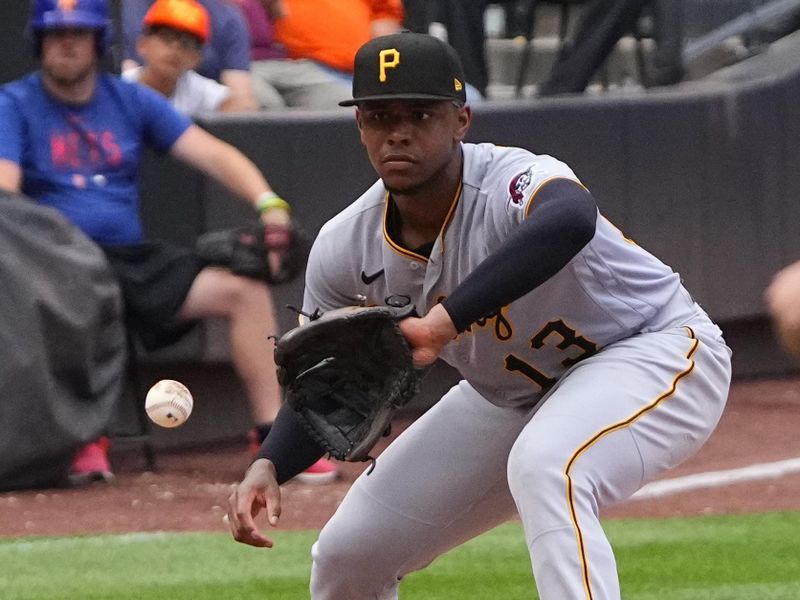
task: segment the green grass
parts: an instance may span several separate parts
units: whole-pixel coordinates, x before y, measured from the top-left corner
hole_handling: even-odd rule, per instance
[[[308,598],[309,549],[316,532],[288,532],[275,535],[276,549],[262,551],[237,544],[224,534],[138,534],[61,538],[0,539],[0,597],[4,600],[122,600],[291,599]],[[608,521],[605,526],[616,552],[625,600],[797,600],[800,596],[800,513],[770,513],[733,517],[709,517],[688,519]],[[507,524],[437,559],[428,569],[409,576],[401,587],[401,600],[535,599],[524,540],[518,524]]]

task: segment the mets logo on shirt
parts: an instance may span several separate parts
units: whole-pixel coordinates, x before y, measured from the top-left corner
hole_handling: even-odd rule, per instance
[[[70,11],[75,10],[77,4],[77,0],[58,0],[58,8],[65,11]]]
[[[516,175],[511,181],[508,188],[509,198],[512,204],[522,208],[525,197],[525,191],[530,185],[533,179],[533,169],[532,167],[527,170]]]

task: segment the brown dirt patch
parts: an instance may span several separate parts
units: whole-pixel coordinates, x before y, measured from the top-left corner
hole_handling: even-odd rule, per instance
[[[212,447],[159,454],[157,472],[143,472],[141,457],[135,453],[112,455],[117,478],[112,484],[94,484],[86,488],[0,493],[0,536],[61,535],[139,531],[221,531],[225,502],[232,486],[241,476],[248,463],[244,441]],[[739,382],[733,385],[728,406],[717,430],[703,449],[685,464],[669,473],[669,477],[723,469],[728,469],[800,456],[800,437],[797,433],[800,417],[800,378]],[[772,480],[755,481],[714,489],[683,493],[655,500],[629,501],[608,511],[606,517],[662,517],[800,509],[800,473]],[[315,529],[321,527],[333,513],[355,477],[366,467],[362,464],[341,464],[342,477],[337,483],[321,486],[291,482],[284,487],[282,529]],[[410,420],[404,419],[395,423],[394,430],[401,431]]]

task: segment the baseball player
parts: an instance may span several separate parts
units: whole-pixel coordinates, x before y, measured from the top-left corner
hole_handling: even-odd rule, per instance
[[[311,592],[314,600],[397,599],[399,581],[444,552],[512,518],[521,519],[540,597],[544,600],[620,598],[620,589],[612,549],[600,523],[600,512],[695,453],[712,433],[723,411],[730,382],[730,352],[716,326],[682,286],[679,275],[627,237],[599,213],[593,197],[568,166],[554,158],[517,148],[463,142],[473,116],[465,101],[461,64],[451,47],[425,34],[401,33],[368,41],[356,54],[352,101],[362,141],[380,180],[322,228],[314,244],[307,269],[303,312],[311,313],[359,303],[414,305],[420,316],[399,323],[419,366],[441,358],[460,371],[463,379],[387,447],[372,472],[358,478],[312,548]],[[321,449],[303,434],[289,408],[282,409],[258,456],[229,500],[229,518],[235,540],[269,548],[273,543],[257,529],[252,516],[264,508],[272,525],[277,524],[281,508],[279,485],[319,457]]]
[[[264,282],[234,274],[230,269],[205,268],[193,253],[167,244],[145,241],[139,216],[138,175],[144,147],[170,154],[215,179],[255,209],[277,244],[270,258],[279,262],[285,252],[279,249],[280,240],[292,236],[287,203],[276,195],[256,166],[238,150],[201,129],[175,110],[160,93],[99,71],[98,62],[108,47],[111,26],[105,0],[34,0],[30,28],[35,53],[41,60],[41,69],[0,88],[0,189],[23,193],[44,205],[57,209],[104,250],[120,281],[129,321],[148,350],[173,342],[201,318],[216,317],[229,321],[232,359],[246,389],[256,427],[252,435],[264,437],[280,405],[280,390],[273,369],[267,368],[271,358],[267,337],[275,332],[270,290]],[[74,478],[111,476],[105,444],[96,442],[82,449],[73,465]]]

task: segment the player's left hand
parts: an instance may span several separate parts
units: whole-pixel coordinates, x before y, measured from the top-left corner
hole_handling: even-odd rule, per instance
[[[269,548],[273,547],[273,542],[261,533],[255,523],[255,518],[262,510],[267,509],[269,525],[276,526],[281,512],[281,496],[274,466],[268,459],[258,459],[248,469],[242,482],[238,484],[229,498],[227,516],[232,535],[236,541],[252,546]]]
[[[457,335],[457,331],[448,313],[441,305],[437,304],[422,318],[409,317],[399,322],[399,327],[412,350],[412,355],[415,367],[422,367],[432,364],[438,357],[442,349]]]

